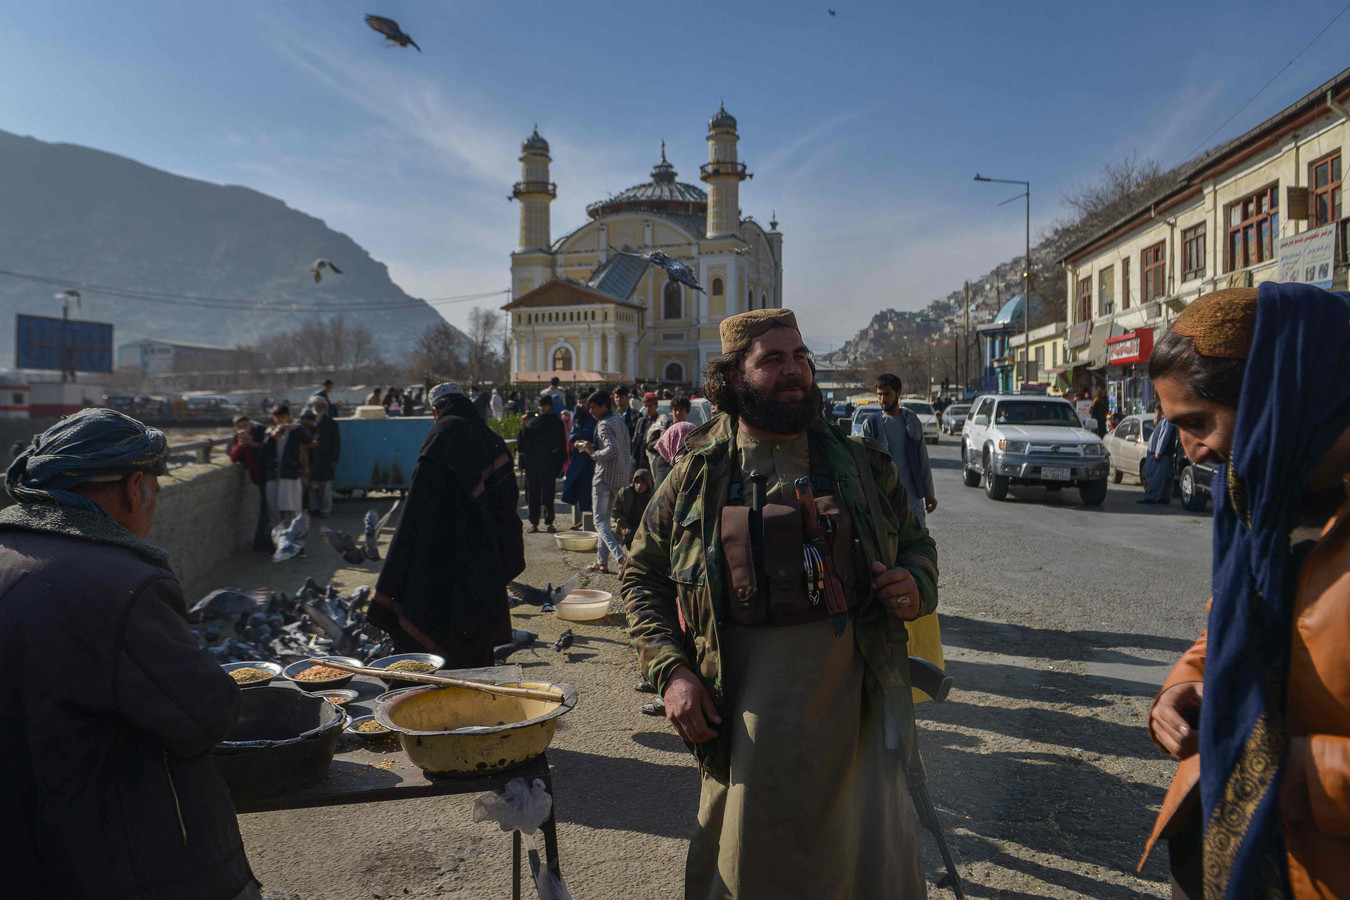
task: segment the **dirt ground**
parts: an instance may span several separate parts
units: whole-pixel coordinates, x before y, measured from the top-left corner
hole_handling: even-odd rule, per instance
[[[1133,867],[1170,770],[1140,728],[1146,697],[1087,671],[1087,661],[1103,653],[1103,638],[999,623],[966,610],[958,584],[943,593],[943,633],[957,687],[947,704],[920,707],[921,740],[930,775],[930,789],[950,838],[969,896],[1024,899],[1085,897],[1113,900],[1166,896],[1165,869],[1155,857],[1140,878]],[[685,850],[697,815],[698,777],[689,755],[664,720],[640,714],[639,705],[651,697],[633,691],[638,672],[619,609],[617,578],[591,575],[582,586],[616,592],[610,616],[591,623],[565,623],[528,606],[516,607],[514,626],[540,633],[538,648],[513,655],[529,677],[570,683],[580,691],[580,706],[562,720],[549,753],[555,787],[562,872],[574,898],[680,898]],[[240,816],[250,861],[271,900],[364,900],[368,898],[502,898],[510,896],[510,837],[490,825],[471,822],[472,794],[455,797]],[[308,574],[345,590],[375,581],[376,564],[352,568],[318,540],[310,540],[308,558],[275,565],[260,554],[239,556],[213,578],[214,585],[294,590]],[[525,535],[529,566],[521,580],[533,584],[558,583],[591,561],[592,554],[560,552],[550,534]],[[341,502],[330,525],[356,534],[366,507],[384,513],[392,499]],[[556,654],[549,647],[566,626],[577,636],[572,653]],[[932,883],[942,871],[935,847],[925,838],[925,866]],[[950,891],[931,887],[929,897],[951,897]]]

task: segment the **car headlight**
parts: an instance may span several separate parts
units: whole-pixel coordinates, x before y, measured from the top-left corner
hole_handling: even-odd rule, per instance
[[[1089,457],[1101,457],[1105,455],[1104,445],[1097,443],[1089,443],[1081,445],[1083,455]]]
[[[1016,454],[1025,453],[1027,448],[1027,441],[1012,441],[1004,439],[1000,439],[998,443],[998,448],[1002,451]]]

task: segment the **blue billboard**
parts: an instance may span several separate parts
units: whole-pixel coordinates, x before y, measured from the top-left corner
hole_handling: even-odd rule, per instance
[[[111,372],[113,368],[113,324],[24,315],[19,313],[16,317],[16,367],[20,369],[47,369],[63,371]]]

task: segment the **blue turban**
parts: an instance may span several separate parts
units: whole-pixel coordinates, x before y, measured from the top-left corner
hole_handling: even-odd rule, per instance
[[[63,419],[37,437],[11,464],[6,475],[5,489],[17,503],[53,503],[99,513],[102,509],[89,498],[74,492],[75,488],[89,481],[113,481],[139,471],[157,475],[166,473],[167,442],[164,433],[118,411],[102,408],[84,409]]]

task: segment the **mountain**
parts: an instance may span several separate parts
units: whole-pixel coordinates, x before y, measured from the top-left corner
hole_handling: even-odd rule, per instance
[[[146,337],[230,347],[293,328],[306,320],[344,313],[348,319],[368,323],[386,361],[399,361],[426,328],[442,320],[432,307],[405,294],[389,277],[388,270],[348,236],[270,196],[239,186],[224,186],[179,176],[106,152],[69,144],[49,143],[0,131],[0,269],[144,292],[249,301],[261,308],[239,311],[120,297],[84,289],[82,308],[71,317],[114,323],[116,344]],[[60,304],[51,298],[61,287],[0,275],[0,334],[12,333],[15,312],[60,317]],[[331,258],[345,274],[325,273],[321,284],[315,284],[309,268],[316,258]],[[0,336],[0,365],[13,365],[14,339]],[[290,304],[320,305],[319,311],[290,311]],[[400,308],[381,311],[379,305],[396,303]]]

